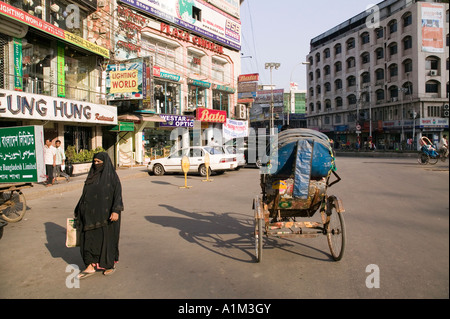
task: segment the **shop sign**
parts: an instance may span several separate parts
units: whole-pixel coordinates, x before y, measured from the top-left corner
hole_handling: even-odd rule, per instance
[[[421,118],[420,121],[420,127],[423,128],[448,128],[449,120],[448,118]]]
[[[150,0],[120,0],[125,3],[138,10],[143,11],[149,14],[183,29],[188,30],[218,43],[237,50],[241,50],[241,24],[240,20],[220,10],[206,1],[198,0],[181,1],[177,0],[166,0],[162,1]],[[190,37],[190,41],[197,45],[210,47],[223,52],[223,47],[215,44],[207,40],[196,36]],[[201,19],[194,18],[193,13],[197,8],[201,13]],[[173,29],[168,30],[172,36],[182,33],[177,30],[175,35]]]
[[[65,47],[62,43],[58,43],[57,50],[57,85],[58,83],[57,89],[57,93],[58,97],[65,97]]]
[[[342,132],[347,131],[349,130],[349,126],[347,125],[337,125],[339,126],[335,126],[335,131],[338,132]]]
[[[20,127],[12,127],[0,128],[0,183],[27,182],[43,182],[45,179],[44,148],[43,131],[43,126],[24,126]]]
[[[115,132],[134,132],[134,122],[119,122],[119,124],[111,128],[110,131]]]
[[[200,87],[209,88],[211,87],[211,83],[203,81],[192,79],[188,79],[187,82],[190,85],[198,86]]]
[[[194,116],[185,116],[177,115],[163,114],[158,115],[167,122],[163,122],[158,126],[163,127],[190,127],[194,128],[194,120],[195,120]]]
[[[213,84],[212,86],[213,90],[217,90],[233,94],[235,93],[236,89],[234,88],[223,85]]]
[[[143,72],[144,64],[142,59],[139,59],[134,62],[115,64],[108,64],[106,70],[106,98],[110,100],[137,99],[142,99],[144,94]]]
[[[196,111],[196,119],[199,121],[204,122],[221,123],[225,123],[227,115],[226,111],[202,108],[197,108]]]
[[[2,2],[0,2],[0,14],[8,17],[52,35],[60,39],[78,46],[83,48],[94,53],[102,56],[109,59],[109,50],[93,43],[77,35],[71,33],[55,26],[26,12],[25,12],[10,5]]]
[[[176,82],[179,82],[181,78],[179,75],[172,74],[164,72],[161,71],[159,67],[155,66],[153,68],[153,75],[160,78],[165,79]]]
[[[13,91],[0,89],[0,118],[26,119],[35,120],[43,120],[58,121],[75,122],[97,124],[117,124],[117,108],[112,106],[97,104],[86,102],[77,101],[54,97]]]
[[[238,82],[258,82],[259,80],[259,74],[257,73],[255,74],[247,74],[239,75],[238,80]]]
[[[22,55],[22,39],[16,38],[13,39],[14,45],[14,89],[17,91],[23,91],[23,80]]]
[[[251,92],[255,92],[255,96],[256,96],[257,86],[257,82],[238,82],[238,92],[241,93]]]

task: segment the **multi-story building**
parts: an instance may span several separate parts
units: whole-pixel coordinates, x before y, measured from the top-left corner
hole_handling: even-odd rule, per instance
[[[182,145],[186,146],[193,141],[193,129],[194,123],[198,126],[203,143],[210,139],[215,130],[222,131],[222,126],[225,120],[234,117],[237,100],[237,79],[240,72],[240,1],[236,0],[193,0],[187,1],[169,0],[162,2],[146,0],[117,0],[114,16],[114,54],[107,67],[106,88],[108,102],[118,107],[119,121],[135,122],[134,130],[127,132],[120,132],[119,157],[124,161],[146,162],[155,155],[162,155],[163,150],[168,151],[182,135]]]
[[[372,137],[378,148],[400,148],[413,139],[417,140],[422,136],[426,136],[435,142],[448,130],[449,66],[449,7],[448,3],[418,1],[386,0],[320,35],[311,40],[310,52],[307,58],[309,62],[307,74],[308,91],[307,114],[308,127],[322,131],[338,141],[355,143],[358,139],[362,143]]]
[[[105,95],[101,94],[103,85],[102,66],[110,58],[111,38],[107,31],[108,19],[98,19],[104,15],[108,15],[109,5],[104,1],[98,4],[96,0],[6,0],[0,2],[0,126],[43,125],[45,138],[59,138],[63,147],[74,146],[77,150],[101,147],[107,148],[115,143],[114,137],[109,145],[103,143],[112,125],[117,124],[117,109],[106,104]]]

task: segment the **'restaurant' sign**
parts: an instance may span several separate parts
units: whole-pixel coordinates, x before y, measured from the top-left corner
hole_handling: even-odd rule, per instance
[[[94,124],[117,124],[117,108],[112,106],[84,102],[52,97],[0,89],[0,118],[30,119],[89,123]]]
[[[211,109],[201,108],[197,108],[196,111],[196,120],[203,122],[221,123],[225,123],[226,121],[227,115],[226,111],[223,111]]]

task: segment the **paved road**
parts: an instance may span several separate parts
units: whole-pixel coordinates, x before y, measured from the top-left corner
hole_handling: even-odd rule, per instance
[[[70,217],[81,193],[83,177],[78,177],[68,184],[61,184],[50,190],[39,186],[27,191],[29,210],[21,222],[7,225],[0,243],[0,298],[187,298],[191,299],[242,298],[306,299],[311,298],[449,298],[449,176],[448,163],[440,163],[435,166],[418,166],[414,158],[338,158],[338,172],[343,180],[327,192],[339,196],[344,202],[348,241],[347,249],[342,262],[332,262],[325,237],[306,239],[265,240],[262,263],[254,263],[252,198],[260,192],[257,169],[246,169],[212,177],[213,182],[203,182],[200,176],[190,176],[188,180],[191,189],[179,189],[185,183],[182,175],[148,176],[142,167],[119,171],[123,184],[125,208],[123,215],[120,247],[121,259],[116,273],[109,278],[99,274],[80,282],[80,288],[68,288],[66,283],[73,284],[70,265],[83,265],[78,249],[65,247],[65,219]],[[367,288],[366,280],[374,284],[375,270],[379,270],[380,288]],[[368,264],[376,267],[366,272]]]

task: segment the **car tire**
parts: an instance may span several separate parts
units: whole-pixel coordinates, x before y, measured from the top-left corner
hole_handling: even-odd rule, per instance
[[[163,166],[160,164],[156,164],[153,168],[153,174],[156,176],[160,176],[164,175],[165,171]]]
[[[200,176],[205,177],[206,177],[207,174],[206,167],[203,163],[199,168],[198,171],[200,175]],[[210,166],[209,168],[209,176],[211,176],[211,171],[212,173]]]

